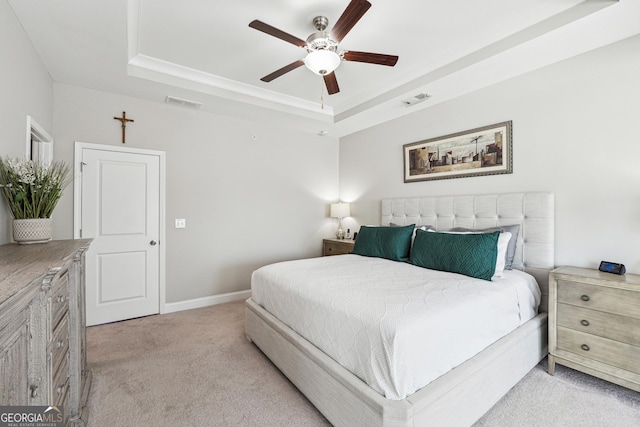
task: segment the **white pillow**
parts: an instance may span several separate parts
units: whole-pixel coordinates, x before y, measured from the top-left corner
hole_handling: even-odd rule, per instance
[[[512,235],[512,233],[508,232],[500,232],[497,244],[497,253],[496,264],[493,277],[502,277],[506,262],[506,256],[508,245]],[[442,231],[438,231],[430,229],[427,229],[427,231],[434,232],[439,232],[453,234],[482,234],[485,232],[478,232],[470,231],[464,232]]]
[[[508,232],[501,232],[499,236],[498,243],[498,252],[496,262],[496,269],[493,277],[502,277],[506,262],[506,256],[507,250],[512,233]]]

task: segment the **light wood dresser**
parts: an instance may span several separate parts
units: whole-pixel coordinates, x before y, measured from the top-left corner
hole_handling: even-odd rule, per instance
[[[65,426],[84,426],[87,418],[85,407],[91,380],[91,374],[86,364],[84,277],[84,256],[91,240],[65,240],[32,245],[9,244],[0,246],[0,375],[2,383],[0,389],[0,406],[63,406]]]
[[[596,270],[571,267],[562,267],[550,272],[549,319],[549,374],[554,373],[556,363],[561,364],[640,392],[640,276],[631,274],[617,275]]]
[[[323,256],[347,254],[351,253],[354,247],[355,241],[348,239],[323,239]]]

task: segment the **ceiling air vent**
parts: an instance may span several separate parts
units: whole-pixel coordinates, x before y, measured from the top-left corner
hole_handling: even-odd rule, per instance
[[[402,103],[406,106],[411,106],[416,104],[422,102],[431,97],[429,94],[425,93],[420,93],[418,94],[417,94],[412,97],[405,99],[402,100]]]
[[[202,103],[171,96],[167,96],[165,99],[165,103],[173,104],[195,109],[202,107]]]

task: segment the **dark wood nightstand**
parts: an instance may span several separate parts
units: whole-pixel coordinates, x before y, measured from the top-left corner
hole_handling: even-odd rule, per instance
[[[346,239],[323,239],[323,256],[338,255],[345,254],[349,254],[353,249],[355,242],[354,240]]]

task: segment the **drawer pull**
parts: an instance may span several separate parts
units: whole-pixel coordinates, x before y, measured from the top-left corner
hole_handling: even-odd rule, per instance
[[[31,398],[35,398],[39,396],[39,388],[37,385],[33,385],[30,387],[31,393]]]
[[[582,295],[581,298],[581,300],[586,302],[590,300],[589,296],[587,295]]]
[[[586,327],[586,326],[590,326],[588,325],[590,324],[588,320],[581,320],[581,324]]]
[[[590,347],[588,345],[584,344],[582,344],[581,347],[581,349],[585,351],[589,351],[590,349]]]
[[[56,390],[57,394],[62,394],[64,392],[65,388],[64,384],[59,386],[58,386]]]
[[[58,340],[56,343],[56,347],[59,348],[60,348],[64,347],[65,343],[63,340]]]

